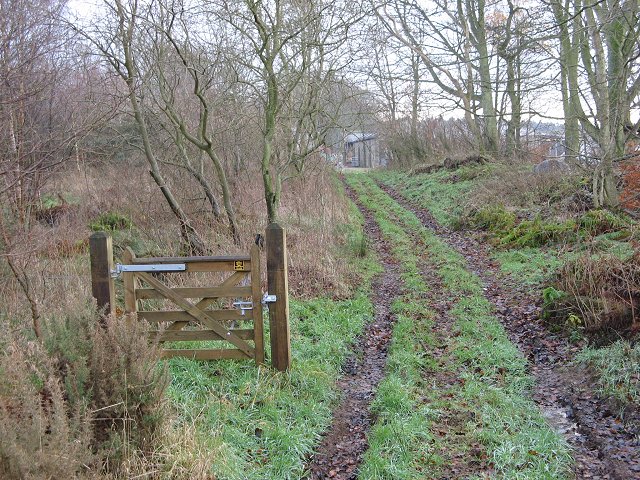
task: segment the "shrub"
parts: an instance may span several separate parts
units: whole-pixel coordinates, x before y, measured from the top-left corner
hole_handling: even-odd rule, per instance
[[[64,196],[59,194],[56,196],[44,196],[41,201],[33,206],[31,211],[37,221],[44,225],[53,226],[58,225],[62,219],[76,214],[78,210],[78,203],[77,199],[70,197],[69,200]]]
[[[594,210],[590,210],[580,217],[578,224],[582,233],[592,236],[615,232],[622,230],[629,227],[631,223],[628,219],[620,215],[607,210],[599,209]]]
[[[557,304],[557,302],[561,300],[566,298],[566,292],[561,291],[551,286],[544,289],[542,293],[543,299],[543,309],[546,310],[550,307],[552,307]]]
[[[114,231],[131,229],[133,226],[131,219],[125,215],[115,212],[107,212],[100,215],[97,219],[92,222],[89,226],[92,231]]]
[[[564,312],[565,319],[572,313],[581,319],[588,333],[604,333],[609,330],[637,332],[640,328],[640,320],[637,316],[640,306],[640,253],[636,252],[633,256],[624,260],[612,255],[595,256],[589,253],[566,263],[558,272],[554,288],[567,293],[563,297],[554,299],[554,312]]]
[[[503,205],[490,205],[481,208],[472,216],[471,223],[474,227],[486,230],[495,233],[505,232],[511,230],[515,225],[517,219],[514,213],[506,210]]]
[[[366,257],[368,249],[368,243],[367,238],[362,231],[355,231],[350,233],[347,240],[347,246],[350,256],[358,258],[362,258]]]
[[[13,342],[0,359],[0,477],[4,479],[45,478],[75,478],[85,465],[90,465],[94,461],[91,446],[91,415],[87,407],[71,408],[65,397],[65,392],[54,360],[49,358],[42,345],[36,342]]]
[[[568,213],[582,213],[587,209],[590,203],[588,185],[584,183],[581,177],[570,173],[556,174],[537,174],[507,165],[491,168],[491,175],[481,182],[471,191],[467,200],[467,209],[472,210],[478,210],[484,206],[494,204],[497,197],[507,210],[517,213],[521,211],[526,213],[533,212],[547,218],[554,216],[564,216]]]
[[[15,338],[0,359],[0,478],[74,478],[83,475],[117,472],[123,462],[132,455],[138,456],[151,451],[163,418],[163,397],[168,378],[165,369],[157,363],[157,346],[149,344],[147,337],[148,325],[122,317],[110,317],[101,322],[94,308],[79,314],[50,319],[46,324],[42,343],[28,341],[21,337]]]
[[[149,326],[143,322],[122,317],[107,317],[105,327],[93,326],[91,338],[91,351],[88,359],[89,373],[89,387],[93,409],[100,412],[99,416],[94,422],[94,443],[108,449],[111,458],[123,459],[128,449],[148,451],[153,444],[156,433],[163,420],[163,396],[168,383],[168,377],[165,366],[158,364],[158,352],[157,345],[150,345],[148,339]]]

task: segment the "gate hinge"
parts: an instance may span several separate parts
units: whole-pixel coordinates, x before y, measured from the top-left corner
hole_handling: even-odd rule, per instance
[[[267,293],[265,293],[262,299],[262,304],[265,305],[271,303],[275,303],[277,300],[277,296],[275,295],[271,295]]]

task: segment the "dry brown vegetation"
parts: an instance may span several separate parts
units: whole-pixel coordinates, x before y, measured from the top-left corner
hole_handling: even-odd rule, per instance
[[[500,204],[508,210],[519,213],[523,216],[532,216],[539,214],[545,217],[554,217],[560,219],[565,219],[588,210],[592,205],[587,185],[581,184],[582,178],[578,172],[546,173],[534,173],[528,166],[515,167],[511,165],[501,165],[493,167],[490,173],[472,190],[467,200],[467,205],[472,211],[490,205]]]
[[[89,305],[84,312],[57,317],[48,317],[41,341],[29,341],[20,334],[6,340],[7,348],[0,360],[3,387],[0,391],[0,470],[3,478],[58,478],[91,477],[100,474],[119,476],[123,461],[153,445],[164,418],[163,396],[167,381],[165,369],[157,363],[157,347],[149,344],[144,333],[146,325],[123,318],[108,318],[105,325],[95,320],[99,317]]]
[[[162,395],[168,380],[164,371],[157,366],[155,345],[147,345],[146,325],[120,318],[110,319],[106,330],[99,327],[91,299],[87,239],[100,216],[107,213],[129,227],[111,232],[114,238],[116,257],[129,245],[139,256],[181,254],[180,230],[143,166],[130,162],[126,166],[100,165],[65,170],[52,179],[33,215],[31,227],[11,249],[12,261],[29,282],[29,299],[4,262],[0,268],[2,305],[0,315],[6,326],[0,339],[5,351],[0,360],[0,431],[0,470],[2,478],[70,478],[75,475],[124,477],[154,471],[160,465],[178,478],[199,478],[205,476],[207,453],[193,450],[188,436],[167,418]],[[330,168],[320,163],[310,166],[310,174],[291,181],[283,196],[280,218],[288,233],[291,292],[298,297],[321,295],[341,297],[348,293],[351,272],[344,262],[337,261],[337,251],[345,241],[337,227],[348,219],[348,205],[336,185],[337,179]],[[253,175],[239,176],[234,185],[241,245],[234,245],[225,225],[216,224],[201,207],[203,199],[191,197],[190,179],[177,173],[170,179],[212,254],[246,253],[265,226],[262,192]],[[35,339],[30,301],[36,303],[41,336]],[[65,198],[64,208],[46,207],[48,198]],[[171,450],[157,440],[159,434],[176,442]],[[42,211],[55,213],[55,222]]]
[[[604,333],[606,337],[611,332],[619,332],[633,335],[640,330],[640,250],[636,250],[633,256],[624,260],[611,255],[584,255],[575,260],[567,262],[558,272],[556,284],[560,292],[566,292],[556,300],[553,310],[565,317],[573,315],[575,322],[582,326],[590,333]]]

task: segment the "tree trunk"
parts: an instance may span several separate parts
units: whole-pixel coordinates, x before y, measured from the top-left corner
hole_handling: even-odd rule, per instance
[[[419,99],[420,87],[419,80],[420,82],[419,73],[419,59],[417,55],[412,52],[411,60],[412,64],[413,81],[413,85],[411,101],[412,110],[411,113],[411,129],[410,133],[411,137],[411,147],[413,151],[414,161],[420,161],[423,154],[418,135],[418,123]]]
[[[576,20],[572,22],[569,16],[569,5],[568,1],[563,5],[560,0],[554,0],[551,5],[558,28],[558,35],[560,46],[560,83],[564,114],[565,160],[570,165],[577,165],[580,147],[580,128],[578,114],[575,107],[575,98],[580,95],[577,89],[578,83],[578,43],[577,33],[571,34],[570,25],[577,29]]]
[[[271,161],[273,153],[273,144],[275,136],[276,124],[276,117],[278,105],[278,91],[277,80],[273,71],[273,65],[268,62],[265,66],[265,72],[267,76],[267,101],[265,107],[265,126],[263,142],[263,149],[261,165],[261,169],[263,180],[268,223],[276,223],[279,200],[277,172],[272,172],[272,168]]]
[[[478,53],[478,68],[480,79],[480,93],[483,122],[483,143],[488,153],[495,155],[500,151],[500,139],[497,124],[497,120],[493,100],[493,92],[490,67],[490,60],[486,36],[485,15],[485,4],[484,0],[478,0],[476,5],[472,0],[467,0],[467,12],[471,35],[471,40]]]
[[[196,255],[204,254],[207,250],[202,240],[166,183],[161,173],[159,165],[151,146],[150,137],[147,127],[136,93],[137,70],[131,47],[133,31],[133,18],[125,30],[125,13],[121,3],[116,1],[121,24],[121,31],[126,72],[121,73],[128,87],[128,95],[135,119],[139,127],[145,156],[151,168],[150,173],[155,182],[160,189],[171,210],[179,221],[181,236],[187,250]]]
[[[211,207],[212,214],[217,222],[221,222],[221,211],[220,206],[211,187],[204,174],[203,164],[201,169],[195,168],[190,161],[189,156],[181,137],[181,133],[177,130],[175,138],[176,144],[182,157],[183,157],[184,167],[196,180],[200,184]]]
[[[223,203],[229,224],[230,232],[234,242],[236,245],[240,245],[240,236],[235,214],[233,207],[229,185],[224,168],[219,158],[213,150],[210,142],[205,150],[212,162],[222,190]]]

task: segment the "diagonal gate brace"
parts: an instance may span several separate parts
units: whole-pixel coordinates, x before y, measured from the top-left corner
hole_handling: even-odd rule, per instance
[[[207,315],[206,311],[202,310],[192,303],[174,292],[168,287],[147,273],[143,272],[136,272],[137,276],[149,284],[163,296],[183,309],[190,315],[214,331],[224,339],[228,341],[234,345],[252,359],[254,356],[254,349],[246,342]]]

